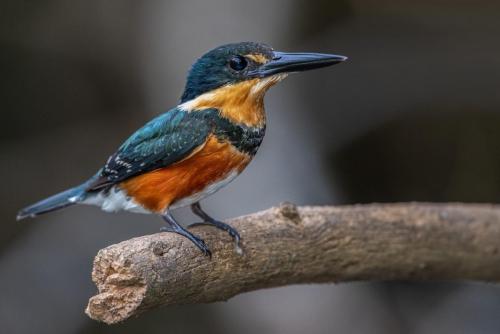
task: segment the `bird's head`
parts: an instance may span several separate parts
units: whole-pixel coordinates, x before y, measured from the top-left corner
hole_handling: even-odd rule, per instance
[[[189,73],[185,90],[181,99],[181,108],[186,111],[212,109],[218,109],[221,115],[236,123],[241,123],[248,126],[261,127],[265,124],[265,115],[263,105],[263,97],[265,93],[271,86],[285,78],[289,73],[302,71],[334,65],[347,59],[343,56],[314,53],[287,53],[275,51],[265,44],[249,42],[243,42],[221,46],[208,52],[196,61]]]
[[[206,53],[194,63],[188,75],[186,86],[181,99],[181,104],[222,87],[244,83],[249,87],[253,87],[255,92],[263,94],[269,87],[283,79],[288,73],[309,70],[329,66],[345,61],[346,57],[337,55],[314,53],[288,53],[275,51],[269,46],[263,43],[243,42],[220,46]]]

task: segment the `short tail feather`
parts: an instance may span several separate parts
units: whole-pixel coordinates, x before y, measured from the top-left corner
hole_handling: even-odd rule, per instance
[[[67,207],[78,203],[85,199],[87,184],[87,182],[79,186],[67,190],[40,201],[19,211],[17,217],[17,221],[28,217],[34,217],[46,213]]]

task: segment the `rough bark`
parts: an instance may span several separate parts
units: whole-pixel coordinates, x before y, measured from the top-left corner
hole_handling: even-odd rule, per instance
[[[214,253],[211,259],[205,256],[187,240],[173,233],[161,233],[134,238],[100,250],[95,259],[92,277],[100,293],[90,299],[86,312],[91,318],[111,324],[119,322],[152,308],[166,305],[222,301],[246,291],[292,284],[338,282],[365,280],[375,281],[390,280],[459,280],[500,281],[500,206],[481,204],[427,204],[423,203],[358,205],[334,207],[298,207],[285,203],[279,207],[231,220],[230,224],[239,230],[242,237],[243,255],[238,254],[231,239],[225,232],[206,226],[193,227],[192,232],[202,237]]]

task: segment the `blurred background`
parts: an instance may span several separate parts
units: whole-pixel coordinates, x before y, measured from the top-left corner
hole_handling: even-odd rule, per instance
[[[286,287],[243,294],[223,303],[159,309],[112,328],[89,320],[83,312],[89,297],[97,291],[90,278],[93,257],[100,248],[132,237],[157,232],[162,223],[158,218],[127,213],[107,214],[90,207],[72,208],[28,221],[15,222],[17,209],[84,180],[98,169],[124,139],[147,120],[177,104],[190,63],[207,50],[224,43],[249,40],[267,42],[279,50],[336,53],[349,56],[349,62],[327,69],[292,76],[267,94],[268,131],[263,144],[255,160],[237,180],[204,203],[207,211],[218,217],[227,218],[264,209],[283,201],[314,205],[396,201],[474,201],[496,202],[500,201],[500,2],[491,0],[378,0],[275,0],[123,1],[2,0],[0,7],[0,103],[1,193],[0,276],[0,333],[486,333],[500,333],[500,288],[496,285],[453,283],[364,283]],[[195,219],[184,209],[175,213],[185,223]]]

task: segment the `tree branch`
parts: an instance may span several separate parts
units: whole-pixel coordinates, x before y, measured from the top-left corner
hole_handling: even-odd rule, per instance
[[[463,280],[500,281],[500,206],[475,204],[434,204],[412,203],[408,204],[379,204],[331,207],[296,207],[291,204],[283,204],[279,207],[231,220],[229,223],[241,232],[244,255],[238,255],[234,250],[234,244],[226,233],[207,226],[192,227],[192,231],[206,241],[213,253],[212,259],[205,256],[186,239],[172,233],[161,233],[135,238],[100,250],[95,259],[92,277],[100,293],[90,299],[86,312],[91,318],[111,324],[119,322],[148,309],[166,305],[215,302],[225,300],[240,293],[253,290],[300,283],[318,283],[367,280]]]

